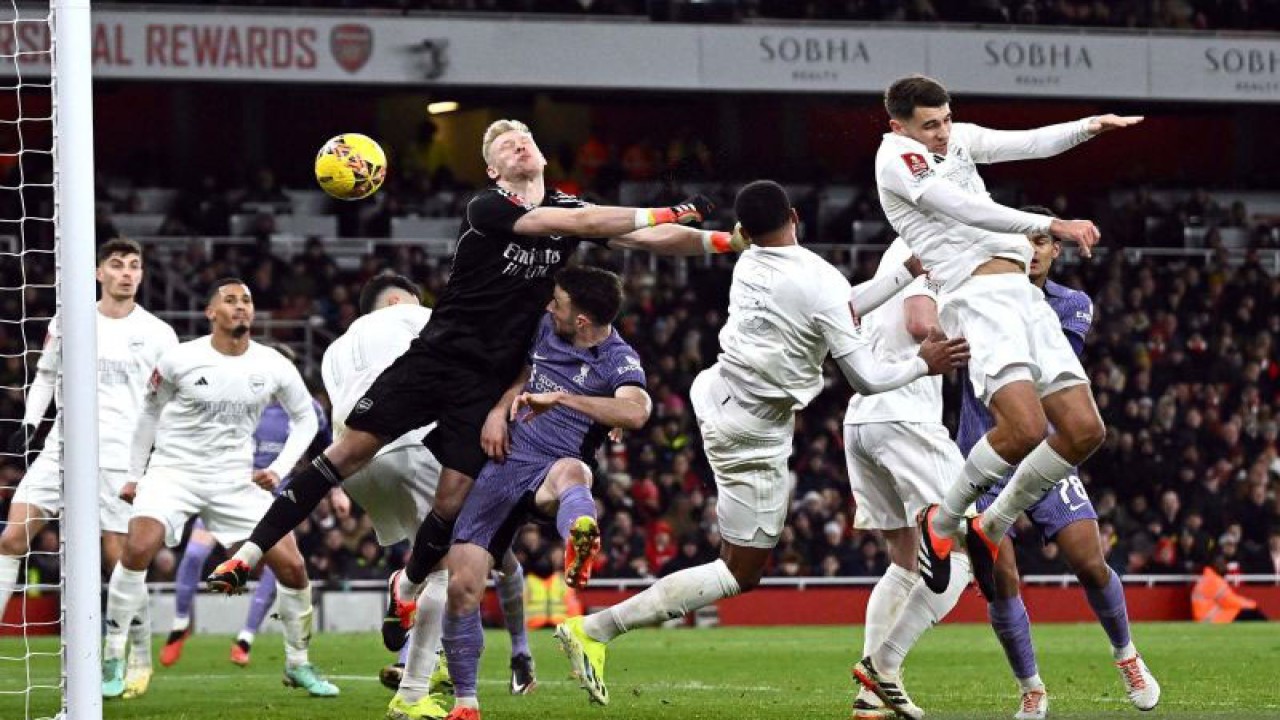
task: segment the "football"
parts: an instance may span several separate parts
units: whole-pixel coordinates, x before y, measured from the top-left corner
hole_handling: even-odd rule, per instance
[[[315,175],[320,186],[328,195],[341,200],[359,200],[370,196],[380,188],[385,178],[387,166],[385,154],[380,145],[370,137],[355,133],[346,133],[332,138],[325,143],[315,158]]]

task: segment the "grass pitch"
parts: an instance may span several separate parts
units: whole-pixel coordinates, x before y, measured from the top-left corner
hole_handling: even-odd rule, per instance
[[[631,720],[658,718],[745,720],[757,718],[848,718],[853,689],[847,670],[861,649],[860,629],[843,627],[644,630],[622,637],[612,645],[607,668],[612,703],[606,709],[588,705],[584,691],[568,678],[568,665],[545,630],[531,637],[540,685],[532,697],[511,697],[506,693],[508,645],[505,633],[490,631],[479,691],[485,718]],[[182,662],[171,668],[158,668],[147,696],[132,701],[106,701],[103,716],[109,720],[256,720],[334,718],[381,718],[391,695],[376,679],[377,670],[391,659],[375,635],[319,635],[311,657],[342,689],[341,697],[329,700],[312,699],[280,685],[283,650],[278,636],[262,636],[255,645],[253,664],[245,670],[228,663],[229,636],[197,636],[189,641]],[[1280,718],[1280,625],[1263,623],[1205,626],[1178,623],[1136,625],[1134,637],[1164,689],[1161,704],[1149,718]],[[906,687],[931,718],[1011,718],[1019,698],[1001,649],[986,625],[944,625],[929,632],[907,662]],[[1050,692],[1052,718],[1138,718],[1125,697],[1101,630],[1095,624],[1035,626],[1041,671]],[[0,718],[14,720],[53,715],[58,703],[56,689],[23,690],[32,684],[57,684],[57,658],[35,658],[28,677],[27,663],[0,659]],[[27,650],[56,652],[57,640],[44,639],[30,645],[10,638],[0,640],[0,658],[26,655]]]

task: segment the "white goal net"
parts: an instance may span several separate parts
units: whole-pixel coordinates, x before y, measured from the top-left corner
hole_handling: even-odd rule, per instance
[[[101,701],[98,693],[98,587],[96,429],[94,323],[92,155],[88,0],[55,0],[46,5],[0,5],[0,360],[0,539],[0,718],[101,718]],[[53,387],[32,384],[49,322],[56,312],[63,315],[62,371]],[[54,421],[71,441],[41,450],[44,438]],[[57,494],[66,500],[60,518],[56,513]],[[52,488],[38,479],[52,477]]]

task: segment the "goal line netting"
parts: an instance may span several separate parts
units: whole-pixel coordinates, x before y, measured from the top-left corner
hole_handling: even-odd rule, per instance
[[[85,0],[54,0],[45,5],[10,2],[0,6],[0,386],[0,619],[0,718],[101,718],[98,663],[99,583],[97,532],[95,289],[92,275],[94,246],[91,72],[89,64],[89,3]],[[53,386],[33,384],[44,343],[47,328],[55,313],[62,316],[61,370]],[[43,472],[65,507],[57,514],[59,499],[35,481]],[[61,430],[45,448],[47,434],[55,422]]]

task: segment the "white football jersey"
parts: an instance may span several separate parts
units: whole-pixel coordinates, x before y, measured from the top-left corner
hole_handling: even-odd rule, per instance
[[[122,471],[129,470],[130,451],[134,429],[143,404],[149,377],[158,360],[164,352],[178,345],[178,338],[173,328],[138,304],[124,318],[111,318],[96,312],[97,338],[99,465],[101,469]],[[61,339],[60,318],[55,316],[49,325],[44,351],[38,363],[39,369],[56,374],[61,371]],[[61,422],[58,418],[44,443],[55,461],[60,461],[61,441]]]
[[[970,276],[977,267],[995,257],[1014,259],[1029,268],[1032,251],[1024,236],[992,232],[961,223],[945,215],[920,208],[916,201],[933,182],[950,182],[969,193],[990,196],[975,164],[996,162],[995,151],[985,147],[984,141],[996,132],[972,124],[954,123],[946,156],[934,155],[922,144],[904,135],[886,133],[876,155],[875,170],[880,202],[888,220],[944,291],[950,290]]]
[[[886,422],[941,423],[943,410],[941,375],[930,375],[918,379],[898,389],[873,395],[854,394],[850,399],[845,424]],[[905,306],[907,298],[922,296],[938,301],[936,293],[927,276],[918,276],[901,292],[861,319],[861,330],[872,346],[873,354],[878,361],[893,362],[908,360],[918,354],[919,344],[907,330]],[[876,274],[880,276],[895,272],[913,254],[905,242],[899,237],[886,250],[881,259]]]
[[[730,293],[729,316],[719,336],[722,349],[719,359],[722,374],[737,391],[765,400],[791,400],[797,410],[807,405],[823,388],[822,366],[826,356],[843,357],[865,343],[852,318],[849,302],[851,286],[842,273],[816,254],[798,245],[782,247],[753,247],[741,254],[734,268]]]
[[[183,343],[161,357],[150,380],[148,402],[162,405],[148,467],[179,467],[185,474],[203,477],[214,482],[242,483],[251,481],[254,446],[253,434],[264,408],[276,399],[290,416],[290,434],[283,450],[269,468],[281,478],[286,477],[313,439],[318,425],[311,397],[297,369],[281,353],[251,340],[246,352],[237,356],[225,355],[212,347],[210,335]],[[146,449],[135,443],[132,469],[138,476],[147,464]]]
[[[345,421],[354,406],[381,373],[406,351],[413,339],[418,336],[431,317],[431,309],[418,305],[401,303],[384,307],[355,320],[343,335],[330,344],[324,355],[322,363],[322,379],[332,405],[332,417],[335,439],[346,431]],[[408,444],[419,444],[432,426],[427,426],[409,432],[382,448],[380,454]]]

